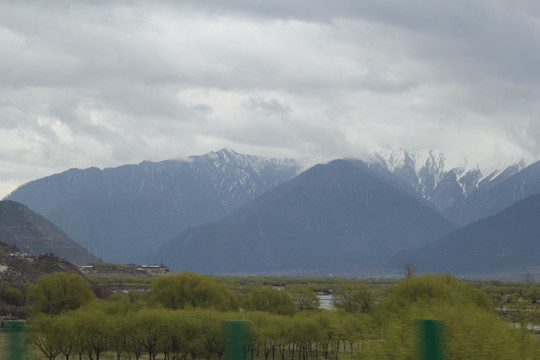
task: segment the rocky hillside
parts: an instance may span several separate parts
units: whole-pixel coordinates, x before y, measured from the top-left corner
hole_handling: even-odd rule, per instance
[[[0,281],[12,283],[34,283],[40,276],[56,272],[67,272],[82,275],[77,266],[74,265],[59,257],[52,254],[30,255],[24,254],[15,246],[0,242]]]
[[[0,240],[4,243],[14,245],[22,252],[29,254],[47,254],[52,253],[69,261],[78,264],[85,264],[89,262],[99,262],[100,259],[70,239],[65,233],[42,216],[32,211],[22,204],[12,201],[7,200],[5,201],[0,201]]]

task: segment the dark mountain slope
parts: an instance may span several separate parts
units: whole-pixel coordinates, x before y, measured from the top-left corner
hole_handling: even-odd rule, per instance
[[[30,254],[38,254],[53,253],[71,262],[78,264],[100,261],[95,255],[90,253],[85,249],[73,241],[62,231],[42,216],[32,211],[22,204],[12,201],[0,201],[0,241],[16,246],[24,252]]]
[[[270,159],[240,154],[225,149],[200,156],[193,156],[183,160],[169,160],[155,163],[149,162],[101,170],[94,168],[84,170],[74,169],[31,182],[17,189],[8,198],[22,203],[45,216],[62,229],[75,241],[90,249],[107,261],[124,262],[134,261],[188,228],[217,219],[267,190],[295,176],[299,170],[299,166],[295,161]]]
[[[372,172],[344,161],[337,160],[325,165],[317,165],[289,181],[271,190],[240,208],[218,222],[202,225],[186,231],[161,248],[153,259],[162,261],[175,270],[188,270],[205,273],[236,273],[278,271],[303,271],[307,273],[348,269],[385,260],[398,251],[430,242],[453,230],[453,225],[433,211],[384,182]]]
[[[511,207],[498,214],[468,225],[447,235],[440,240],[423,248],[403,251],[392,258],[388,264],[398,268],[407,263],[414,263],[421,272],[450,272],[459,273],[488,272],[532,266],[540,266],[540,195],[534,195],[523,200]]]

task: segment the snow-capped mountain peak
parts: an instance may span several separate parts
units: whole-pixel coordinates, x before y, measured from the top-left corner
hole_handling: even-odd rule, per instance
[[[432,150],[425,152],[409,152],[405,150],[387,151],[375,153],[371,156],[370,162],[378,164],[399,177],[411,186],[417,193],[440,209],[445,208],[465,199],[475,191],[493,181],[507,178],[522,170],[526,165],[524,161],[511,166],[498,165],[489,167],[473,166],[465,160],[460,166],[449,168],[444,154],[438,150]]]

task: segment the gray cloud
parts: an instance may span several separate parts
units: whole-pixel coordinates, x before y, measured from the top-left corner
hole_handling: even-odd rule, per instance
[[[225,146],[260,155],[328,158],[346,156],[359,156],[375,149],[402,148],[421,151],[437,148],[449,154],[449,158],[491,162],[511,162],[523,157],[538,159],[540,152],[539,98],[540,94],[540,6],[537,2],[501,0],[488,2],[454,1],[326,1],[320,0],[266,1],[238,0],[226,1],[76,1],[50,1],[0,2],[0,197],[22,182],[72,167],[111,166],[148,159],[157,160],[206,152]]]

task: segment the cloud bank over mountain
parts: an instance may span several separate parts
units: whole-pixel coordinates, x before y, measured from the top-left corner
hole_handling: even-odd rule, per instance
[[[540,153],[539,88],[540,35],[540,4],[528,1],[496,1],[490,2],[446,1],[435,4],[428,1],[342,1],[337,4],[321,1],[161,1],[147,2],[7,2],[0,4],[0,142],[0,198],[22,183],[73,167],[102,167],[204,153],[224,147],[262,156],[336,158],[349,156],[362,157],[372,151],[404,148],[414,152],[440,148],[454,166],[462,161],[514,163],[521,158],[537,159]]]

